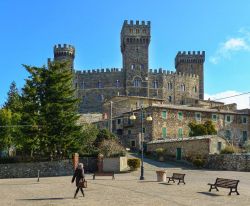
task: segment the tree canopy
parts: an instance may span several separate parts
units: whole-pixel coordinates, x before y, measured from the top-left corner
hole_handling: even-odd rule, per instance
[[[209,121],[206,121],[202,124],[198,124],[194,122],[190,122],[188,125],[190,129],[189,137],[190,136],[197,136],[208,135],[212,135],[217,134],[217,132],[212,122],[213,121],[207,120]]]

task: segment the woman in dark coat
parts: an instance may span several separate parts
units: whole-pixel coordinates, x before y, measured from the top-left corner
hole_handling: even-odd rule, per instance
[[[77,194],[79,190],[80,189],[82,193],[83,197],[84,195],[84,193],[83,188],[79,187],[79,182],[84,180],[84,173],[83,164],[81,163],[79,163],[76,170],[75,171],[71,182],[73,183],[75,179],[76,181],[76,186],[77,188],[75,192],[74,198],[76,198]]]

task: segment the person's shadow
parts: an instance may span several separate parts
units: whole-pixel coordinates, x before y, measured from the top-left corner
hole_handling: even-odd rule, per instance
[[[58,200],[71,199],[75,199],[72,197],[62,197],[64,198],[60,197],[53,197],[51,198],[29,198],[21,199],[17,199],[15,200],[24,201],[36,201],[51,200]]]

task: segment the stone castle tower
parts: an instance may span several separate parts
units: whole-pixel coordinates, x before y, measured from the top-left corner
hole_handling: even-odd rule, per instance
[[[73,71],[74,68],[74,64],[75,52],[75,48],[71,45],[63,44],[63,46],[60,44],[54,46],[54,61],[68,61],[70,62],[70,66]]]
[[[121,38],[122,68],[110,68],[84,69],[80,71],[75,71],[74,67],[75,47],[66,44],[54,46],[54,61],[61,61],[69,60],[71,68],[74,73],[74,86],[76,90],[76,95],[80,100],[79,113],[102,112],[102,106],[105,101],[109,101],[113,96],[139,96],[163,100],[167,104],[188,104],[198,99],[203,99],[204,95],[204,77],[203,66],[205,59],[205,52],[178,52],[175,59],[175,64],[176,72],[160,68],[154,69],[149,68],[149,47],[151,36],[151,26],[150,21],[138,21],[134,22],[125,20],[122,27],[120,36]]]
[[[191,51],[186,52],[178,52],[175,59],[175,67],[177,72],[187,73],[191,74],[195,74],[199,76],[199,99],[204,99],[204,67],[203,67],[205,60],[205,51],[201,52],[197,52],[193,51],[191,54]]]
[[[125,19],[121,32],[121,49],[123,60],[123,64],[125,83],[125,94],[127,95],[144,96],[148,96],[148,64],[148,51],[150,40],[150,20],[145,25],[145,21],[140,22],[136,20],[135,25],[131,20],[129,24]],[[135,87],[137,88],[135,91]]]

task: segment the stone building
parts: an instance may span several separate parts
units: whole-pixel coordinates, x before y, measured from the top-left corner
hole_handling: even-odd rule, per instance
[[[98,68],[90,70],[83,69],[82,71],[75,70],[74,66],[75,50],[73,46],[64,44],[63,46],[59,44],[54,47],[54,61],[60,61],[69,60],[71,63],[71,68],[74,72],[74,86],[76,89],[76,95],[81,101],[79,108],[79,113],[102,112],[102,106],[103,102],[108,100],[115,96],[123,95],[124,96],[138,96],[161,99],[170,104],[185,104],[198,99],[203,99],[204,95],[203,65],[205,60],[205,52],[178,52],[175,59],[176,72],[166,70],[161,68],[157,69],[153,69],[149,68],[149,47],[151,39],[151,26],[150,21],[134,22],[125,20],[121,30],[121,37],[122,68]]]
[[[216,109],[212,109],[179,105],[153,104],[144,108],[126,112],[121,115],[114,117],[112,129],[120,138],[122,143],[127,146],[139,148],[141,140],[141,133],[144,133],[144,139],[145,143],[148,142],[161,139],[180,139],[188,137],[190,131],[188,124],[191,122],[203,123],[208,120],[212,121],[219,135],[224,136],[227,140],[235,145],[243,145],[249,138],[250,131],[249,128],[249,120],[250,116],[247,111],[236,111]],[[101,128],[109,126],[109,119],[95,123]],[[146,121],[147,114],[152,117],[152,121]],[[136,116],[136,120],[130,120],[132,113]],[[143,111],[143,122],[141,122],[141,111]]]
[[[206,157],[211,154],[220,154],[221,150],[223,150],[228,144],[227,140],[223,138],[216,135],[207,135],[205,136],[201,136],[179,139],[172,139],[156,140],[152,141],[147,144],[147,151],[152,152],[153,152],[158,148],[162,148],[166,151],[166,155],[171,156],[177,159],[177,160],[186,159],[188,160],[197,157]]]

